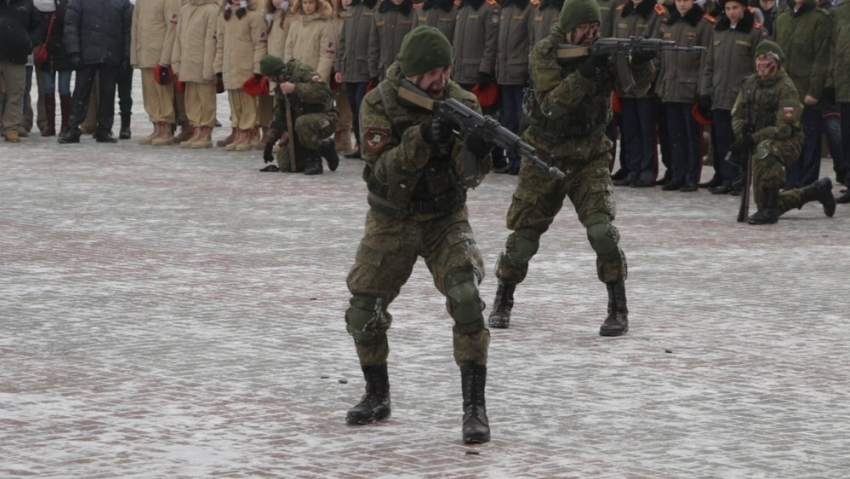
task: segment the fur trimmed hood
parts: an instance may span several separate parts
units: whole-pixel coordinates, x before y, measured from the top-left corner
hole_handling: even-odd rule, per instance
[[[316,0],[317,6],[315,12],[309,15],[304,14],[303,5],[303,0],[295,0],[291,7],[290,12],[296,15],[304,15],[303,21],[311,21],[317,19],[331,19],[334,15],[334,11],[331,3],[327,0]]]
[[[679,12],[675,7],[669,10],[668,24],[672,25],[682,20],[692,26],[696,26],[703,17],[705,13],[701,6],[695,3],[693,7],[683,16]]]
[[[754,14],[749,10],[745,8],[743,17],[736,26],[736,31],[739,31],[743,33],[749,33],[754,28],[755,22]],[[728,17],[722,16],[717,22],[715,29],[717,31],[723,31],[731,29],[731,23]]]
[[[636,4],[631,0],[629,0],[625,5],[622,11],[622,16],[625,17],[629,16],[632,13],[636,13],[642,17],[647,18],[653,14],[656,3],[651,0],[644,0],[640,3]]]

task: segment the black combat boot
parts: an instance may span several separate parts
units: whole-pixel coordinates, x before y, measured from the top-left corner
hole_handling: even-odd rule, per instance
[[[318,175],[323,174],[322,156],[321,155],[320,149],[312,151],[304,170],[304,175]]]
[[[835,197],[835,202],[839,204],[845,204],[850,203],[850,188],[848,188],[842,195],[836,198]]]
[[[515,284],[506,284],[499,280],[498,287],[492,310],[488,319],[489,326],[492,328],[505,329],[509,327],[510,317],[514,301],[513,296],[516,286]]]
[[[324,157],[328,164],[328,168],[332,171],[336,170],[339,164],[339,158],[335,148],[334,140],[330,139],[326,139],[321,143],[320,148],[321,156]]]
[[[824,177],[805,187],[800,190],[801,200],[802,204],[814,201],[819,201],[823,206],[824,213],[828,217],[832,217],[836,209],[836,200],[832,193],[833,185],[830,178]]]
[[[778,221],[779,215],[777,208],[779,191],[776,188],[764,187],[762,197],[762,204],[758,206],[758,211],[748,218],[748,224],[755,225],[774,224]]]
[[[624,334],[628,331],[628,311],[625,290],[624,279],[613,282],[606,283],[609,297],[608,306],[608,315],[600,328],[599,334],[602,336],[620,336]]]
[[[131,138],[130,121],[130,117],[131,118],[129,114],[121,114],[121,125],[119,133],[119,139],[123,140]]]
[[[391,412],[391,401],[389,389],[387,364],[373,366],[361,366],[366,382],[365,393],[358,404],[347,411],[346,422],[349,424],[361,425],[384,419],[390,416]]]
[[[485,392],[487,369],[486,365],[472,365],[461,366],[461,370],[464,414],[462,432],[464,443],[485,443],[490,441],[490,434],[489,421],[486,413]]]

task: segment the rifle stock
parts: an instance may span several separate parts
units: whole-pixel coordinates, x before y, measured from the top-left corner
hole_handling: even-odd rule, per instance
[[[750,187],[753,174],[752,155],[750,152],[747,159],[747,170],[743,176],[742,180],[744,183],[741,194],[741,199],[737,218],[737,222],[746,222],[749,216],[749,207]],[[731,152],[729,152],[726,157],[727,162],[731,155]]]
[[[288,95],[284,94],[286,110],[287,134],[287,142],[290,159],[290,164],[291,172],[297,172],[296,158],[295,137],[294,125],[292,119],[291,106]]]
[[[503,127],[498,121],[491,117],[483,115],[467,107],[457,99],[435,100],[406,80],[404,80],[398,92],[398,97],[403,100],[422,108],[433,112],[436,117],[451,125],[455,135],[463,139],[473,132],[477,133],[487,142],[499,148],[526,158],[539,167],[561,179],[565,179],[565,174],[553,166],[549,165],[536,157],[536,150],[509,130]],[[477,161],[473,156],[465,152],[464,156],[465,180],[471,180],[479,175]]]

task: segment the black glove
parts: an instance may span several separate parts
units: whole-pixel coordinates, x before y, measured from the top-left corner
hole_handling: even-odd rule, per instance
[[[218,81],[219,80],[223,80],[223,73],[221,72],[216,72],[215,75]]]
[[[641,65],[646,63],[656,58],[657,54],[654,50],[638,50],[633,53],[631,63],[635,66]]]
[[[422,123],[420,126],[420,133],[423,139],[429,144],[437,146],[447,145],[452,140],[453,136],[451,128],[446,124],[437,118],[435,117],[430,122]]]
[[[711,96],[707,95],[700,95],[698,98],[698,107],[703,116],[707,116],[711,113],[712,101]]]
[[[372,77],[369,79],[369,83],[372,83],[373,87],[377,87],[377,86],[379,83],[379,78],[377,77]]]
[[[478,72],[478,74],[479,84],[484,85],[494,82],[494,79],[492,75],[486,72]]]
[[[477,131],[474,131],[465,138],[465,149],[474,154],[477,159],[483,158],[492,151],[493,146],[486,141]]]
[[[745,134],[741,139],[736,141],[730,146],[730,150],[734,156],[742,156],[746,158],[755,145],[753,138],[750,134]]]
[[[82,66],[82,63],[81,58],[79,54],[70,54],[69,57],[69,62],[73,70],[80,70]]]
[[[601,76],[607,67],[609,60],[609,55],[605,53],[596,52],[591,54],[583,64],[579,66],[578,71],[581,75],[587,79],[593,80]]]
[[[730,153],[727,159],[728,162],[744,171],[746,171],[748,167],[748,153],[736,154],[730,150]]]
[[[267,142],[263,153],[263,157],[264,163],[270,163],[276,160],[275,159],[273,153],[274,141],[270,142]]]
[[[749,136],[753,134],[757,129],[755,124],[753,123],[747,122],[749,123],[745,123],[742,127],[742,134],[745,136]]]

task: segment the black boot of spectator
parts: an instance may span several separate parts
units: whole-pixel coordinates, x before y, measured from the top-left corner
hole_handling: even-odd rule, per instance
[[[58,141],[61,144],[80,143],[81,131],[79,128],[70,128],[64,136],[59,138]]]
[[[121,126],[119,134],[119,138],[123,140],[129,139],[131,138],[130,123],[130,115],[121,115]]]
[[[118,140],[113,137],[109,131],[97,131],[93,136],[96,142],[101,143],[117,143]]]
[[[842,195],[836,198],[835,197],[835,202],[839,204],[845,204],[850,203],[850,189],[847,189]]]

